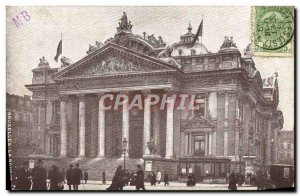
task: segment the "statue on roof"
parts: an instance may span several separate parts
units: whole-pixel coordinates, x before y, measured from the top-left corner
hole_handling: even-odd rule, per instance
[[[231,47],[236,48],[238,47],[236,45],[233,41],[233,37],[232,35],[229,39],[229,36],[225,36],[224,39],[222,46],[221,45],[220,49],[229,48],[233,48]]]
[[[118,32],[123,30],[127,31],[131,31],[133,24],[132,26],[131,21],[128,22],[127,16],[126,12],[123,12],[123,15],[121,19],[120,19],[121,21],[119,23],[119,27],[117,27],[117,30]]]
[[[40,61],[38,65],[39,66],[45,65],[49,65],[48,61],[46,60],[44,56],[38,60],[40,60]]]
[[[61,60],[62,66],[63,67],[69,66],[69,65],[73,64],[73,61],[67,57],[63,56],[62,56],[60,60]]]
[[[244,50],[244,56],[251,57],[252,56],[251,49],[251,44],[248,44],[246,48]]]

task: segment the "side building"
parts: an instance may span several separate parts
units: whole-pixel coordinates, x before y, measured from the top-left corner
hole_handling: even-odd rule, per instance
[[[278,144],[279,146],[278,145],[279,150],[278,151],[279,163],[282,164],[287,164],[294,165],[294,150],[295,152],[294,143],[295,140],[294,135],[294,131],[290,130],[282,130],[280,133]]]
[[[33,113],[33,103],[30,96],[26,95],[22,96],[6,93],[6,111],[11,113],[12,120],[11,121],[11,126],[12,130],[11,134],[12,142],[12,154],[13,158],[20,158],[25,157],[32,153],[36,151],[34,142],[36,134],[34,130],[35,129],[35,125]]]
[[[211,52],[201,42],[192,43],[195,37],[190,24],[187,28],[188,32],[180,37],[179,42],[167,46],[161,37],[134,35],[132,31],[132,24],[127,22],[126,14],[122,19],[114,37],[107,40],[103,44],[97,41],[95,46],[90,45],[87,55],[80,60],[72,64],[62,59],[62,67],[52,69],[45,58],[41,58],[38,67],[33,70],[33,83],[25,86],[33,93],[32,97],[36,105],[35,112],[37,120],[36,128],[45,142],[41,143],[42,154],[49,160],[55,160],[65,167],[71,162],[78,162],[91,173],[90,178],[98,178],[101,170],[106,169],[110,179],[117,165],[122,164],[125,155],[127,169],[134,170],[137,164],[142,164],[147,172],[161,170],[162,174],[168,173],[171,179],[186,179],[191,173],[195,174],[198,182],[225,182],[226,175],[232,171],[244,173],[252,172],[265,165],[278,162],[278,135],[283,126],[283,114],[277,107],[279,102],[278,73],[262,80],[260,73],[256,68],[248,45],[242,55],[231,37],[226,37],[217,52]],[[187,100],[192,100],[193,95],[197,95],[193,106],[199,106],[197,110],[180,110],[174,106],[160,111],[158,103],[151,108],[146,104],[142,109],[138,108],[128,109],[128,104],[124,102],[118,110],[102,110],[103,98],[107,94],[132,96],[141,95],[145,101],[150,101],[149,94],[166,95],[169,101],[175,101],[175,95],[187,94]],[[149,141],[156,146],[155,152],[149,148]],[[128,151],[123,154],[122,146],[128,144]]]

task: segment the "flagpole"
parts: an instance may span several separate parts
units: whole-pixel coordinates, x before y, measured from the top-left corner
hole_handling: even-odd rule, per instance
[[[203,30],[203,26],[202,27],[202,32],[200,41],[201,49],[201,55],[202,53],[202,47],[203,49],[202,44]],[[203,22],[204,17],[204,14],[202,14],[202,21]],[[202,23],[202,25],[204,24]]]
[[[62,40],[62,31],[61,33],[61,59],[63,57],[63,53]],[[61,63],[61,68],[62,66],[62,61]]]

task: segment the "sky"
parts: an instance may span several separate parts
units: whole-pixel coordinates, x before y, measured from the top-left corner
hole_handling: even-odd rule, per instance
[[[32,95],[23,85],[32,83],[32,70],[38,66],[39,60],[44,55],[51,68],[61,66],[53,60],[62,34],[63,44],[63,55],[71,59],[75,62],[86,56],[86,52],[90,44],[95,44],[95,41],[104,42],[109,38],[114,36],[119,21],[124,11],[133,26],[132,30],[134,34],[138,34],[142,36],[144,31],[148,34],[154,34],[157,38],[159,34],[168,45],[179,41],[181,36],[187,32],[187,28],[190,20],[193,30],[195,34],[203,17],[203,36],[202,40],[207,49],[212,52],[217,52],[222,44],[225,36],[232,36],[238,48],[241,52],[250,43],[251,37],[251,7],[182,7],[125,7],[81,7],[77,6],[71,7],[48,7],[43,6],[39,7],[7,7],[6,14],[6,74],[7,72],[6,92],[19,95]],[[256,67],[260,71],[262,78],[273,75],[275,71],[278,72],[280,108],[283,112],[285,122],[283,129],[288,130],[293,130],[294,124],[294,58],[290,57],[253,57]],[[30,17],[29,21],[22,20],[23,24],[17,28],[13,20],[14,17],[24,11],[26,11]]]

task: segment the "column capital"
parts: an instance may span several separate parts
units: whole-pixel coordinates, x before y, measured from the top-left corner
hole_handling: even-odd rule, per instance
[[[48,105],[47,104],[46,100],[40,100],[37,102],[39,104],[37,105],[44,108]]]
[[[106,94],[103,92],[98,92],[100,93],[96,93],[97,98],[100,99],[102,99],[100,98]]]
[[[234,98],[237,97],[237,92],[235,91],[228,91],[228,94],[230,98]]]
[[[84,94],[81,94],[77,95],[79,101],[85,101],[85,95]]]
[[[201,98],[205,98],[209,96],[209,92],[203,92],[201,93],[197,93],[196,96],[198,98],[203,97]]]
[[[216,91],[217,95],[217,96],[224,97],[226,93],[226,91]]]
[[[60,95],[59,97],[60,101],[67,101],[68,99],[68,95]]]
[[[142,90],[142,96],[145,98],[147,98],[150,93],[151,95],[151,90]]]
[[[173,94],[178,94],[178,91],[174,89],[170,88],[165,88],[164,91],[165,94],[166,92],[168,98],[169,97],[175,95]]]

